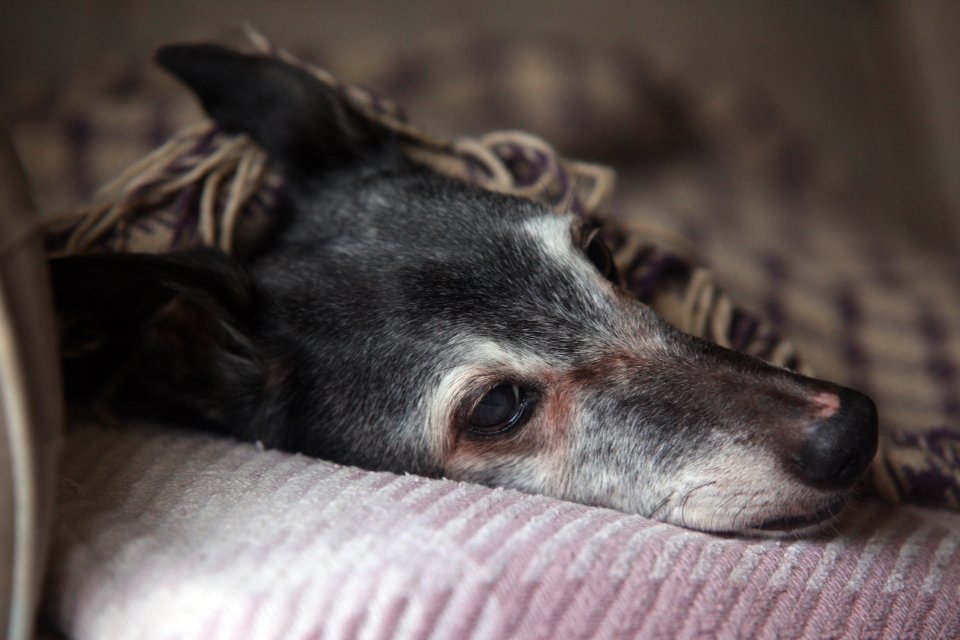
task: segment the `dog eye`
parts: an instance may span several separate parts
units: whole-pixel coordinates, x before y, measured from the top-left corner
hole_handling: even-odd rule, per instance
[[[483,397],[474,409],[469,419],[469,429],[483,435],[492,435],[505,432],[517,426],[527,418],[530,404],[528,393],[516,384],[505,383],[493,388]]]
[[[618,284],[619,278],[614,260],[610,250],[600,237],[600,229],[594,229],[589,233],[583,246],[584,253],[590,261],[604,277],[613,283]]]

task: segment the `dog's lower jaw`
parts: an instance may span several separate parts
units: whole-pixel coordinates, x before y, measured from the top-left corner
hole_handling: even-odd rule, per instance
[[[650,505],[637,505],[636,512],[651,518],[686,528],[715,534],[773,538],[784,537],[806,537],[834,529],[859,493],[862,480],[841,488],[810,487],[778,463],[772,455],[756,451],[750,459],[744,455],[748,450],[729,445],[714,447],[714,454],[707,460],[698,461],[675,473],[672,478],[663,475],[652,493],[661,497]]]
[[[745,507],[733,511],[713,512],[703,509],[688,509],[682,504],[675,505],[657,518],[679,526],[708,533],[763,538],[796,538],[811,537],[835,531],[849,511],[859,489],[850,489],[831,496],[826,496],[804,509],[789,508],[789,500],[782,500],[764,510],[747,513]]]
[[[755,524],[751,524],[732,532],[739,535],[776,538],[783,537],[809,537],[829,531],[839,523],[848,509],[851,496],[841,496],[815,512],[804,514],[793,514],[774,517]]]

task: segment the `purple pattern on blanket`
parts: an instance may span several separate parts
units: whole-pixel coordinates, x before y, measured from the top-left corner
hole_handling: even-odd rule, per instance
[[[913,502],[935,506],[950,505],[960,505],[960,489],[952,475],[960,466],[960,433],[949,429],[932,429],[919,434],[896,432],[890,434],[890,446],[925,452],[925,460],[915,466],[907,464],[891,470],[891,474],[897,478],[901,487],[902,499]]]
[[[869,393],[869,384],[865,373],[869,368],[869,360],[867,354],[858,341],[858,336],[862,328],[863,315],[859,305],[856,292],[853,285],[844,283],[838,290],[836,304],[844,323],[844,331],[841,348],[846,361],[849,373],[850,384],[859,390]]]
[[[691,275],[691,267],[690,263],[674,253],[655,249],[651,247],[649,250],[639,252],[635,258],[628,266],[623,276],[625,281],[626,288],[637,297],[640,301],[648,304],[652,302],[656,294],[664,288],[672,286],[682,286]]]
[[[196,212],[199,208],[199,196],[200,190],[198,186],[194,184],[187,187],[178,195],[174,203],[173,209],[175,216],[172,227],[171,247],[178,247],[189,246],[198,243],[197,222]]]
[[[960,376],[958,376],[958,365],[943,351],[947,340],[947,331],[940,319],[924,306],[919,309],[918,333],[925,339],[928,350],[926,369],[929,375],[942,381],[941,398],[944,414],[950,419],[960,421]]]

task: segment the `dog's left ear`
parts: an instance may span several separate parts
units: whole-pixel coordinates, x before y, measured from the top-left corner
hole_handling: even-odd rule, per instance
[[[156,56],[157,62],[191,88],[199,98],[208,113],[223,129],[248,133],[276,160],[282,163],[288,171],[308,175],[313,172],[341,168],[373,154],[394,137],[386,128],[367,118],[335,91],[304,70],[275,58],[242,54],[214,45],[168,45],[159,49]]]
[[[137,402],[159,403],[174,413],[196,415],[229,428],[232,420],[257,412],[264,396],[269,365],[257,334],[258,317],[264,301],[251,275],[236,260],[212,249],[161,255],[131,254],[102,254],[57,259],[50,261],[56,307],[61,318],[66,384],[72,401],[85,404],[115,383],[122,383],[124,398],[134,397]]]

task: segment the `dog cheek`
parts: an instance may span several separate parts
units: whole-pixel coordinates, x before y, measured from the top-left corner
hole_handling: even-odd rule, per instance
[[[501,447],[481,449],[472,444],[466,447],[459,447],[447,463],[444,476],[452,479],[477,483],[494,487],[503,487],[536,494],[563,497],[557,489],[559,484],[555,458],[541,452],[532,452],[516,453]]]
[[[584,416],[569,443],[568,451],[565,456],[568,462],[564,475],[564,489],[561,497],[575,502],[617,509],[628,512],[644,512],[645,504],[642,496],[651,489],[648,483],[642,479],[653,475],[643,473],[643,455],[628,441],[617,442],[610,439],[609,429],[598,429],[594,420],[589,416]]]
[[[564,497],[573,501],[650,516],[676,487],[675,481],[688,465],[709,454],[704,439],[686,436],[664,425],[672,425],[675,417],[647,407],[625,406],[621,398],[606,388],[585,388],[582,392],[582,400],[569,438],[565,457],[568,461],[567,480]]]

